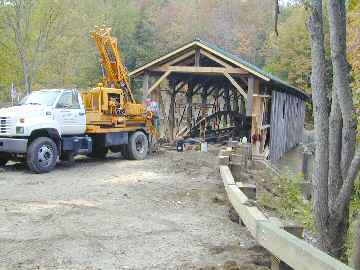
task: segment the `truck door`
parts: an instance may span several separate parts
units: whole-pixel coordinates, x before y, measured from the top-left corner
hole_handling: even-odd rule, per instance
[[[77,91],[73,91],[69,90],[70,91],[64,91],[58,101],[55,108],[55,117],[59,124],[63,135],[79,135],[84,134],[86,126],[86,118],[84,106],[79,101],[79,96]]]

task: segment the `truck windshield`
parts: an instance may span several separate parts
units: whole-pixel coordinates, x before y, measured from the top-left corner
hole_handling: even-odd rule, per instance
[[[37,92],[33,92],[29,95],[24,98],[20,103],[20,105],[37,105],[52,106],[55,102],[57,98],[61,92],[59,91],[35,91]]]

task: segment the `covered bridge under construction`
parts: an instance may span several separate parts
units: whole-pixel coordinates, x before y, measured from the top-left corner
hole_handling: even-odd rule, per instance
[[[304,92],[234,55],[212,44],[197,39],[130,72],[131,79],[136,82],[142,81],[143,98],[150,97],[159,103],[162,124],[161,135],[171,141],[181,137],[200,137],[207,140],[216,140],[220,138],[237,137],[241,138],[245,136],[252,142],[254,154],[268,157],[273,161],[279,160],[283,154],[298,144],[302,140],[305,114],[305,102],[309,98]]]

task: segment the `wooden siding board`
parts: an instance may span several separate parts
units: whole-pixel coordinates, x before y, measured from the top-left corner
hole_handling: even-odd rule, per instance
[[[282,92],[273,91],[272,96],[271,121],[270,130],[270,155],[271,161],[277,161],[287,152],[293,148],[301,142],[303,135],[303,131],[305,115],[305,105],[304,101],[296,96]]]

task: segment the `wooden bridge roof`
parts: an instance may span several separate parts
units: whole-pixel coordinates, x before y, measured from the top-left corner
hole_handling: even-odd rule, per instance
[[[176,62],[176,59],[183,59],[183,56],[185,56],[191,51],[195,49],[201,49],[211,55],[247,72],[259,78],[268,83],[275,89],[278,91],[287,92],[298,96],[305,100],[310,98],[306,93],[275,76],[252,64],[240,57],[213,44],[209,42],[200,39],[196,39],[184,45],[139,67],[129,73],[129,76],[133,78],[143,74],[146,70],[150,70],[156,67],[161,66],[167,64],[171,62]]]

